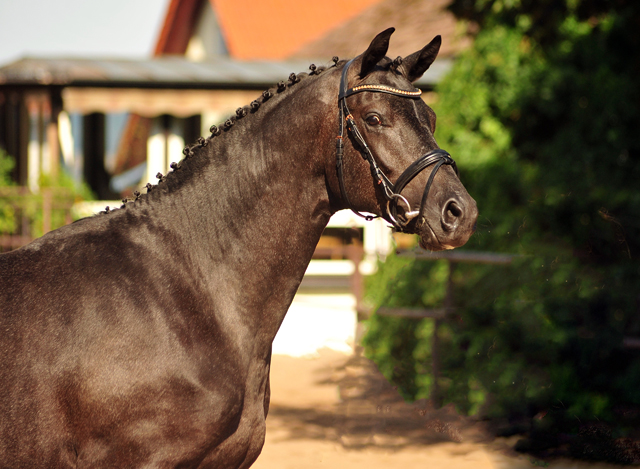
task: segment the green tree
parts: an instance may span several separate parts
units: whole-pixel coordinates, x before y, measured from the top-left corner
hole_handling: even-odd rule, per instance
[[[618,424],[623,429],[640,423],[624,419],[622,409],[640,404],[640,358],[637,351],[622,348],[623,336],[640,336],[638,308],[640,285],[640,193],[637,182],[640,175],[640,97],[638,31],[639,7],[627,1],[615,10],[606,2],[495,2],[454,2],[453,9],[482,26],[471,49],[460,55],[453,69],[438,88],[439,101],[433,106],[438,115],[437,141],[453,155],[461,169],[463,181],[481,209],[477,232],[467,245],[469,249],[508,252],[520,255],[508,268],[458,264],[453,277],[457,311],[438,331],[442,344],[442,376],[440,384],[446,402],[454,402],[461,411],[509,419],[548,415],[536,425],[575,431],[580,422],[598,419]],[[409,400],[428,396],[434,378],[429,373],[432,322],[372,316],[364,342],[366,354],[376,360],[385,375],[396,382]],[[391,257],[379,270],[368,293],[375,305],[430,306],[443,299],[445,278],[439,265]],[[548,25],[535,20],[541,9],[548,12]]]

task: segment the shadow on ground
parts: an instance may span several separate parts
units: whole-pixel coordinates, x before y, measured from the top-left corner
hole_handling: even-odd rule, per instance
[[[485,441],[487,436],[477,423],[456,413],[451,405],[435,410],[425,399],[411,404],[404,401],[395,388],[390,385],[378,370],[374,363],[364,357],[355,355],[351,357],[342,365],[328,371],[330,378],[317,381],[318,385],[338,386],[340,401],[331,406],[299,407],[279,404],[271,406],[268,417],[278,421],[279,438],[294,439],[319,439],[339,442],[344,448],[363,448],[371,446],[397,449],[408,446],[435,444],[444,442]]]

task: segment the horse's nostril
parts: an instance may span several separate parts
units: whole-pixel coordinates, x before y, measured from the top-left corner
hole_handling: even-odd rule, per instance
[[[457,218],[461,216],[462,215],[462,211],[461,209],[455,201],[451,201],[446,205],[445,209],[445,213],[450,214],[451,217]]]
[[[455,231],[463,217],[463,209],[456,200],[450,200],[444,204],[442,211],[442,226],[445,231]]]

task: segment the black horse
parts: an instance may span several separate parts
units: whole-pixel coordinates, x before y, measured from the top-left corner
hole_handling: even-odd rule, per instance
[[[474,231],[477,207],[458,179],[454,162],[434,141],[435,115],[411,85],[431,65],[439,50],[440,38],[403,60],[385,58],[392,28],[377,36],[364,54],[349,62],[335,60],[335,66],[289,77],[228,120],[221,128],[212,127],[212,135],[185,149],[185,157],[155,186],[116,209],[83,220],[49,233],[21,249],[0,255],[0,468],[163,467],[247,468],[256,460],[263,446],[268,405],[271,344],[300,283],[320,236],[333,213],[344,208],[381,215],[398,229],[419,234],[424,247],[435,250],[463,245]]]

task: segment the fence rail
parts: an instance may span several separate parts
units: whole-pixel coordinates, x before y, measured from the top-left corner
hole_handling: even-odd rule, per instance
[[[446,317],[448,311],[444,308],[429,309],[423,308],[381,307],[376,310],[376,314],[382,316],[399,317],[419,319],[430,318],[442,319]]]
[[[436,260],[445,259],[451,262],[491,264],[498,265],[506,265],[510,263],[520,255],[499,253],[472,251],[467,250],[457,251],[439,251],[433,252],[415,248],[417,249],[397,251],[398,256],[412,258],[419,260]]]

